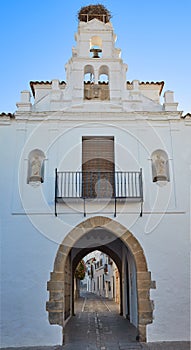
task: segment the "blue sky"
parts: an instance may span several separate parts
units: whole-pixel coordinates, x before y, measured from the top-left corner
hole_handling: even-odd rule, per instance
[[[0,0],[1,26],[0,42],[1,56],[0,75],[1,79],[0,90],[0,112],[15,112],[16,104],[20,99],[20,91],[29,89],[29,81],[34,80],[51,80],[55,78],[65,81],[65,64],[71,56],[71,48],[75,45],[74,34],[77,30],[78,23],[77,18],[77,12],[83,6],[100,3],[107,7],[112,13],[112,23],[118,38],[115,46],[121,48],[123,61],[128,64],[127,80],[137,79],[141,81],[165,81],[164,91],[172,89],[175,93],[175,99],[179,104],[179,110],[183,110],[184,114],[191,111],[191,90],[190,86],[191,74],[191,27],[190,23],[191,5],[191,0],[163,0],[159,1],[151,0],[118,1],[114,0],[91,1],[77,0],[68,1],[62,0]]]

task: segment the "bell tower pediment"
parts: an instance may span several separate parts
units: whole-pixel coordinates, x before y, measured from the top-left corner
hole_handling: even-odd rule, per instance
[[[126,78],[126,67],[121,58],[121,50],[115,47],[116,38],[110,18],[111,18],[110,12],[103,5],[91,5],[81,9],[78,15],[79,22],[78,26],[78,30],[75,35],[76,45],[72,51],[72,57],[66,66],[67,74],[67,89],[68,93],[72,98],[73,102],[93,102],[110,101],[115,104],[120,103],[122,96],[122,92],[125,86]]]
[[[81,22],[79,23],[79,27],[84,30],[90,31],[91,29],[91,31],[98,30],[105,31],[112,30],[112,26],[111,22],[107,22],[107,23],[102,22],[99,20],[95,18],[93,19],[88,22]]]

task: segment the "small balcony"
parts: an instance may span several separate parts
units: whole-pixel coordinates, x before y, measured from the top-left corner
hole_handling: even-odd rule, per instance
[[[105,200],[114,201],[114,216],[116,216],[117,208],[117,200],[126,201],[135,201],[141,203],[141,210],[140,215],[142,216],[143,191],[142,178],[142,170],[138,171],[130,171],[126,172],[116,171],[118,172],[109,171],[105,172],[101,171],[87,171],[83,172],[79,171],[67,171],[61,172],[55,169],[55,214],[57,217],[57,203],[62,203],[67,202],[67,200],[84,200],[84,216],[86,216],[86,201],[95,199],[96,200]]]

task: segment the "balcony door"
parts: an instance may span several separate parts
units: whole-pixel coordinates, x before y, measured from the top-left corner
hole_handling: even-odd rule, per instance
[[[82,153],[83,193],[83,197],[90,198],[110,198],[114,196],[114,173],[115,169],[114,160],[114,137],[110,136],[86,136],[82,138]]]

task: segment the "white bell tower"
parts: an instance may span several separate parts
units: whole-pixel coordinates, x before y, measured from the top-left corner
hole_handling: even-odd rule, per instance
[[[81,9],[78,15],[79,20],[78,31],[75,35],[76,47],[72,49],[72,56],[66,65],[67,83],[68,96],[72,99],[72,104],[95,101],[110,101],[116,104],[120,103],[123,95],[123,92],[126,88],[126,77],[127,65],[122,62],[121,55],[121,50],[115,47],[116,37],[111,23],[109,20],[111,16],[104,6],[100,5],[92,5]],[[100,6],[103,7],[100,12]]]

